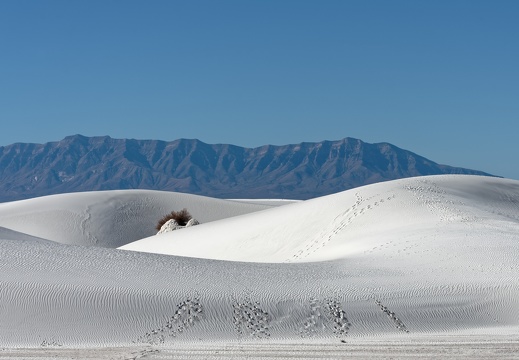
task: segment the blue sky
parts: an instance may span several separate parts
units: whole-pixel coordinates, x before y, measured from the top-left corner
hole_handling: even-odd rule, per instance
[[[437,0],[382,1],[228,0],[151,1],[113,0],[1,0],[0,8],[0,144],[55,141],[72,134],[107,135],[117,138],[160,139],[196,138],[208,143],[229,143],[250,147],[266,144],[284,144],[355,137],[367,142],[389,142],[440,163],[472,168],[519,180],[519,1]]]

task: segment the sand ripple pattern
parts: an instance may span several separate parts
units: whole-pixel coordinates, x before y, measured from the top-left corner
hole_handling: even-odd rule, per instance
[[[348,319],[339,299],[327,299],[322,301],[312,298],[310,301],[310,315],[306,319],[302,327],[299,331],[301,337],[309,337],[318,335],[322,335],[324,328],[329,324],[333,324],[333,332],[336,337],[342,337],[348,334],[351,324]]]
[[[175,337],[194,325],[194,324],[202,319],[203,313],[203,309],[202,305],[197,297],[191,299],[187,299],[178,305],[174,315],[169,318],[163,326],[145,333],[142,337],[138,338],[134,343],[147,343],[152,345],[163,344],[168,337]]]
[[[264,310],[259,307],[260,306],[259,302],[252,302],[249,297],[240,301],[233,299],[232,303],[233,311],[233,322],[236,332],[241,335],[249,335],[250,337],[261,338],[266,338],[270,337],[269,324],[271,320],[271,316]]]
[[[395,325],[397,329],[404,332],[409,333],[409,332],[403,322],[396,316],[394,312],[390,311],[387,307],[382,304],[380,300],[375,300],[375,304],[379,307],[381,311],[385,313],[388,317]]]

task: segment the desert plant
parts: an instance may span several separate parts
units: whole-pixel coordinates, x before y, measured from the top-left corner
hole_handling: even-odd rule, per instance
[[[179,211],[173,211],[170,213],[161,218],[158,222],[156,226],[157,231],[160,231],[161,227],[168,221],[172,219],[176,221],[178,225],[183,226],[185,226],[187,223],[192,217],[185,207],[184,209],[183,209]]]

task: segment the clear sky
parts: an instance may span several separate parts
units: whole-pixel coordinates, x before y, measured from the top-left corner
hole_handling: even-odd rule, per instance
[[[440,163],[471,168],[519,180],[519,0],[437,0],[433,1],[369,0],[284,0],[152,0],[1,0],[0,8],[0,146],[22,141],[40,143],[59,140],[68,135],[109,135],[116,138],[161,139],[196,138],[208,143],[229,143],[249,147],[330,140],[354,137],[367,142],[388,142]]]

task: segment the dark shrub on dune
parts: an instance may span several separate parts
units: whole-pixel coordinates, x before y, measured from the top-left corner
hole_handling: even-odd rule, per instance
[[[179,211],[173,211],[160,219],[155,227],[157,231],[160,231],[161,227],[168,221],[172,219],[176,221],[179,226],[185,226],[192,217],[190,213],[188,212],[186,208],[183,209]]]

